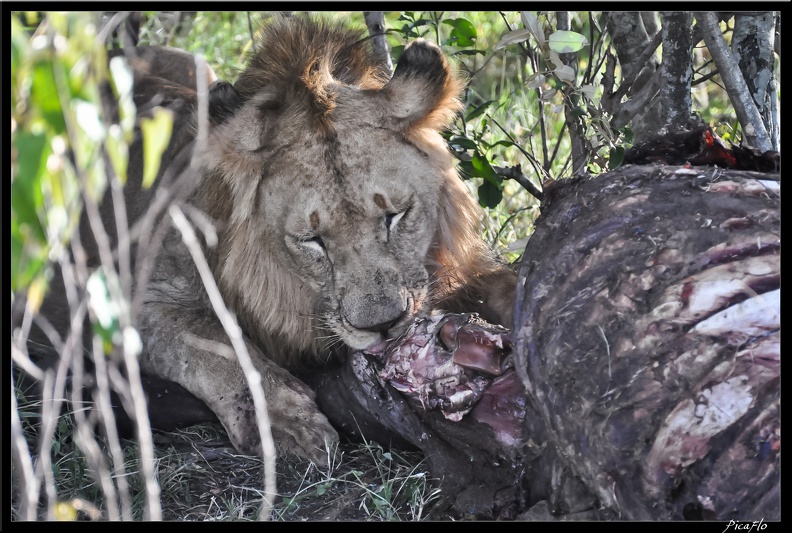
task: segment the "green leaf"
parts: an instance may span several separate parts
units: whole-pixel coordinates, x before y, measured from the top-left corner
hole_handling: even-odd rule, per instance
[[[125,141],[123,131],[119,125],[113,124],[108,129],[108,134],[105,140],[106,150],[113,169],[122,185],[126,183],[128,162],[128,146]]]
[[[583,107],[578,106],[573,108],[570,111],[571,116],[578,117],[583,116],[587,114],[587,110]]]
[[[119,113],[121,120],[121,126],[126,135],[128,140],[131,140],[136,119],[136,108],[133,101],[133,73],[131,68],[125,59],[121,56],[110,59],[109,66],[114,89],[119,103]]]
[[[94,333],[101,337],[107,353],[112,352],[112,345],[121,341],[120,322],[120,310],[119,305],[112,297],[108,288],[108,283],[119,283],[116,278],[108,279],[100,268],[89,276],[86,286],[89,295],[88,306],[91,313],[91,320]]]
[[[390,49],[391,54],[394,64],[396,64],[401,56],[404,50],[405,46],[403,45],[398,45],[391,47],[391,51]]]
[[[557,78],[565,82],[570,82],[570,83],[575,81],[575,72],[573,68],[567,65],[563,65],[558,67],[553,71]]]
[[[460,161],[458,165],[459,172],[462,178],[467,179],[472,178],[475,171],[472,165],[471,161]]]
[[[103,138],[105,134],[105,129],[99,114],[98,105],[82,100],[76,100],[71,103],[77,123],[91,141],[96,142],[100,142]]]
[[[482,177],[486,181],[491,183],[494,185],[499,186],[502,180],[495,172],[488,160],[477,152],[472,158],[471,163],[474,169],[473,177]]]
[[[502,201],[502,192],[500,188],[488,181],[484,181],[478,188],[478,192],[479,202],[482,207],[493,209]]]
[[[576,52],[583,48],[588,42],[586,38],[580,33],[569,31],[560,30],[553,33],[549,36],[549,45],[550,49],[558,53],[567,53]]]
[[[162,155],[167,146],[171,136],[173,121],[172,113],[164,108],[156,108],[152,118],[145,118],[141,119],[141,129],[143,137],[144,153],[144,169],[142,186],[147,189],[152,185],[157,176],[160,166]]]
[[[516,143],[513,142],[508,140],[500,140],[490,145],[490,147],[500,146],[511,147],[516,146]]]
[[[537,41],[541,47],[544,47],[545,41],[545,36],[537,17],[531,13],[524,10],[521,14],[521,19],[525,27]]]
[[[43,242],[46,242],[46,235],[38,215],[44,207],[44,202],[42,192],[42,178],[46,172],[46,161],[51,152],[51,145],[47,136],[42,133],[32,133],[18,130],[12,138],[12,144],[17,157],[17,166],[11,186],[11,206],[16,225],[28,224],[33,231],[36,238]]]
[[[413,22],[413,23],[409,25],[408,30],[412,30],[418,27],[433,24],[433,21],[429,19],[418,19]]]
[[[494,100],[489,100],[477,106],[467,113],[465,117],[465,121],[470,121],[484,113],[491,104],[495,102]]]
[[[580,86],[580,90],[583,95],[590,100],[596,96],[596,92],[597,88],[593,85],[588,84]]]
[[[621,131],[624,136],[624,142],[627,144],[632,144],[634,140],[634,132],[628,127],[630,126],[624,126]]]
[[[15,292],[28,287],[33,283],[37,277],[42,274],[47,264],[47,248],[42,244],[25,237],[26,231],[20,233],[12,230],[11,241],[11,289]],[[23,231],[27,226],[22,227]]]
[[[529,29],[521,29],[517,30],[513,30],[504,34],[496,45],[493,51],[497,51],[509,45],[519,43],[524,41],[528,39],[532,34]]]
[[[53,128],[56,133],[64,133],[66,129],[63,113],[55,79],[54,72],[55,67],[52,61],[43,61],[35,64],[33,75],[33,83],[31,87],[31,96],[32,106],[38,109],[42,116]]]
[[[39,275],[34,278],[28,287],[27,294],[27,304],[33,313],[37,314],[48,288],[48,281],[46,275]]]
[[[525,84],[530,89],[535,89],[541,86],[545,82],[546,78],[544,74],[540,73],[534,73],[527,78]]]
[[[452,42],[461,47],[473,46],[477,37],[477,31],[474,25],[469,21],[463,18],[458,18],[456,19],[449,19],[443,20],[443,23],[452,26],[452,30],[450,36]]]
[[[476,149],[477,147],[476,143],[471,139],[465,136],[457,135],[452,135],[448,142],[452,147],[462,149]]]
[[[622,164],[624,157],[625,150],[623,146],[619,146],[611,149],[609,155],[608,166],[609,170],[613,170],[617,168]]]
[[[25,34],[18,17],[11,17],[11,76],[12,98],[17,86],[17,69],[22,62],[26,52],[29,40]]]

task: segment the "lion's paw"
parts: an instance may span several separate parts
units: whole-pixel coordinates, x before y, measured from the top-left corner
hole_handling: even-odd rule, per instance
[[[320,412],[313,399],[313,394],[286,387],[282,387],[275,391],[268,398],[273,437],[280,452],[293,454],[310,460],[319,466],[326,466],[334,453],[339,439],[338,433],[330,424],[325,415]]]
[[[302,383],[293,378],[285,381],[277,380],[266,388],[265,392],[272,435],[278,452],[292,454],[312,461],[319,466],[326,466],[333,455],[339,439],[339,435],[314,403],[312,391]],[[227,405],[226,413],[218,413],[232,443],[241,454],[260,455],[262,451],[254,405],[249,390],[235,395]]]

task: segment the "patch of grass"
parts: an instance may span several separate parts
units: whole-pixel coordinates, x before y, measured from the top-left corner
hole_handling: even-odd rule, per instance
[[[431,477],[419,452],[388,451],[374,441],[359,443],[345,443],[328,453],[330,465],[320,469],[313,463],[290,456],[279,456],[277,463],[278,494],[271,519],[277,521],[422,521],[442,501],[438,480]],[[154,432],[156,470],[163,520],[210,521],[252,521],[258,519],[263,495],[263,463],[260,457],[240,455],[236,452],[219,423],[206,423],[171,432]],[[56,433],[49,449],[53,468],[56,518],[84,520],[107,519],[106,495],[94,478],[92,469],[75,440],[76,425],[67,401],[65,412],[58,417]],[[137,445],[133,440],[122,441],[125,478],[129,484],[133,520],[144,520],[145,495]],[[18,388],[17,393],[24,428],[29,444],[37,441],[40,403]],[[12,520],[18,519],[19,493],[15,485],[12,491]],[[103,438],[96,436],[108,464],[112,463]]]
[[[335,458],[327,468],[319,470],[312,462],[305,469],[305,463],[287,465],[287,479],[300,480],[289,492],[282,492],[282,500],[276,505],[275,514],[278,520],[296,520],[306,511],[323,520],[418,521],[426,519],[427,512],[440,498],[439,481],[432,478],[423,467],[423,458],[420,453],[387,451],[375,442],[364,442],[356,445],[342,445],[335,454]]]

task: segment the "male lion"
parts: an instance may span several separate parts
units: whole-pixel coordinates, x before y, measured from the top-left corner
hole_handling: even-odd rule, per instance
[[[195,173],[189,203],[212,219],[219,239],[215,247],[202,244],[217,285],[244,332],[246,345],[261,376],[277,448],[322,463],[326,444],[337,440],[337,433],[314,404],[312,391],[290,373],[323,362],[347,348],[366,349],[403,332],[415,317],[437,310],[479,312],[485,320],[511,327],[515,274],[493,258],[478,234],[479,208],[455,170],[454,161],[439,133],[461,107],[458,98],[461,86],[438,47],[419,39],[405,49],[390,80],[383,75],[361,33],[327,20],[291,17],[270,22],[246,69],[233,86],[219,81],[210,90],[207,141],[194,143],[197,112],[184,112],[185,103],[197,110],[195,91],[188,87],[158,91],[159,104],[182,103],[161,174],[165,175],[190,152]],[[259,453],[260,445],[252,401],[240,364],[219,347],[230,345],[179,232],[171,228],[156,258],[137,325],[145,346],[140,361],[143,371],[179,384],[206,403],[223,424],[234,446],[242,453]],[[127,210],[132,220],[150,203],[153,193],[140,190],[140,143],[132,147]],[[155,90],[168,85],[169,72],[145,72],[135,89],[140,109]],[[172,72],[169,80],[177,85],[183,82]]]

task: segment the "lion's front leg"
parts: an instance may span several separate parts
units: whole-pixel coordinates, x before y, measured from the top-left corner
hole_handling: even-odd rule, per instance
[[[178,383],[207,404],[220,420],[237,450],[245,454],[261,454],[261,445],[253,400],[244,374],[224,330],[215,316],[177,306],[148,303],[141,319],[141,332],[146,346],[141,362],[143,370]],[[301,381],[265,357],[261,350],[246,340],[246,345],[254,365],[262,377],[261,382],[267,402],[273,437],[279,452],[293,453],[322,465],[327,462],[327,447],[337,442],[339,436],[315,404],[313,391]]]

